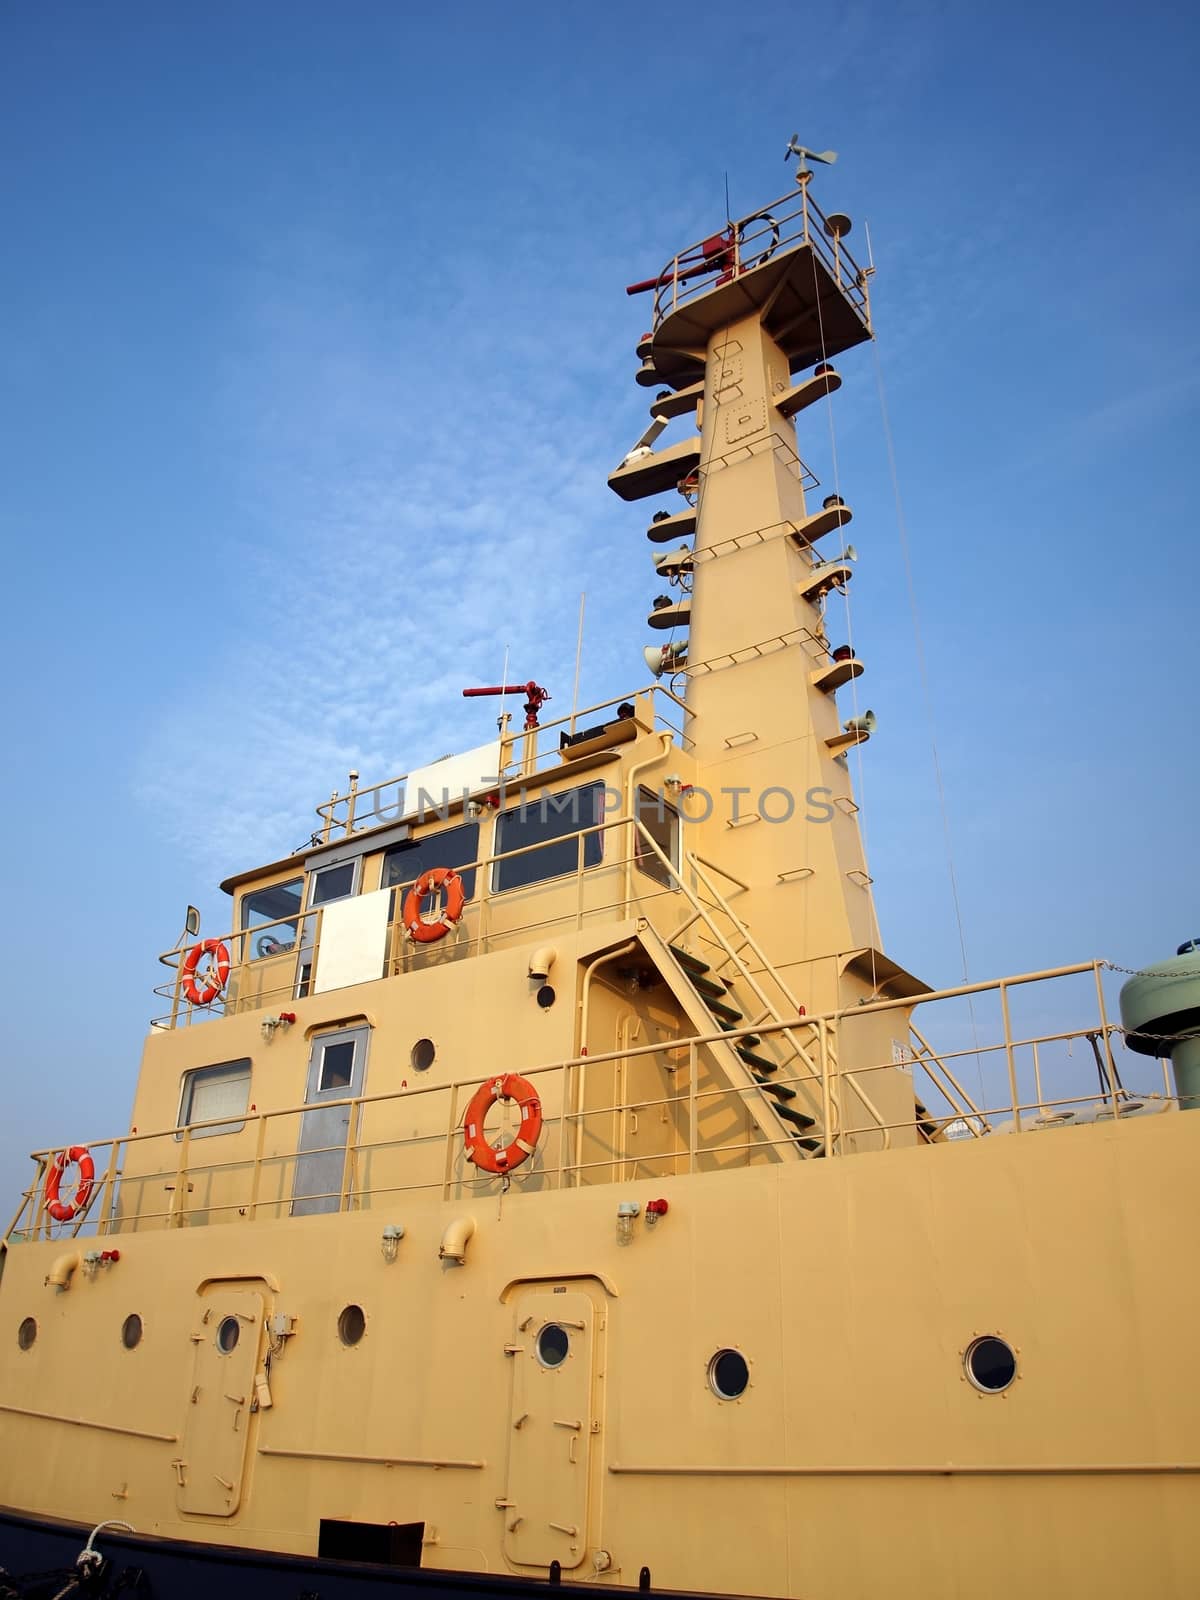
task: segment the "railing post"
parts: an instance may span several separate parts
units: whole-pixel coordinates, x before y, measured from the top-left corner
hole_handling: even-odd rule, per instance
[[[102,1180],[100,1213],[97,1224],[97,1235],[104,1235],[109,1232],[115,1210],[116,1190],[116,1174],[120,1141],[114,1140],[111,1147],[108,1165]]]
[[[339,1212],[348,1210],[351,1191],[355,1175],[355,1162],[360,1129],[362,1105],[361,1099],[356,1099],[351,1104],[347,1127],[347,1133],[339,1198]]]
[[[187,1184],[187,1162],[190,1150],[191,1127],[184,1127],[179,1138],[179,1150],[176,1169],[173,1200],[168,1212],[168,1226],[183,1227],[185,1219]]]
[[[1119,1107],[1111,1060],[1109,1030],[1100,966],[1099,962],[1093,962],[1093,968],[1097,994],[1103,1052],[1105,1078],[1114,1121],[1119,1120]]]
[[[689,1133],[688,1168],[689,1174],[695,1171],[698,1141],[697,1116],[697,1089],[698,1052],[694,1039],[688,1045],[689,1099],[689,1115],[688,1119]]]
[[[458,1129],[458,1095],[459,1085],[456,1081],[450,1085],[450,1107],[446,1137],[444,1172],[443,1199],[450,1200],[453,1174],[454,1148]]]
[[[824,1155],[827,1159],[832,1157],[832,1129],[830,1073],[831,1069],[827,1035],[828,1023],[822,1018],[817,1022],[818,1034],[818,1056],[821,1078],[822,1130]]]
[[[1011,1101],[1014,1118],[1014,1133],[1022,1132],[1022,1127],[1012,1034],[1007,981],[1001,980],[998,986],[1000,995],[1004,1033],[1005,1049]]]
[[[252,1222],[256,1217],[260,1191],[263,1151],[265,1146],[267,1115],[259,1113],[255,1152],[252,1171],[252,1183],[248,1209],[248,1217]]]

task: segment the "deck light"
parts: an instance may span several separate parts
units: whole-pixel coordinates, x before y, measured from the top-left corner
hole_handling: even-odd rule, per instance
[[[648,1202],[646,1206],[646,1223],[648,1227],[653,1227],[660,1219],[666,1215],[669,1209],[669,1202],[664,1198],[659,1198]]]
[[[640,1207],[637,1202],[625,1201],[618,1204],[616,1239],[618,1246],[627,1246],[633,1241],[633,1224],[640,1212]]]

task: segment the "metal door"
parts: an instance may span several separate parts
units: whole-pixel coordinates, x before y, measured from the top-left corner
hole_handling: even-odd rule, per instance
[[[308,1109],[302,1115],[293,1191],[292,1215],[306,1215],[338,1211],[345,1166],[346,1144],[352,1109],[349,1105],[331,1105],[327,1102],[359,1097],[363,1091],[370,1028],[363,1027],[322,1034],[312,1040],[305,1100]]]
[[[519,1293],[515,1301],[515,1329],[508,1351],[514,1364],[508,1481],[506,1490],[504,1553],[513,1563],[546,1567],[556,1559],[565,1571],[580,1565],[587,1551],[590,1465],[593,1438],[599,1427],[594,1400],[595,1307],[586,1293],[538,1287]]]
[[[202,1314],[191,1336],[195,1346],[190,1399],[179,1458],[173,1463],[177,1477],[177,1501],[180,1511],[211,1516],[232,1516],[240,1503],[252,1405],[264,1320],[263,1295],[240,1287],[213,1286],[204,1296]]]

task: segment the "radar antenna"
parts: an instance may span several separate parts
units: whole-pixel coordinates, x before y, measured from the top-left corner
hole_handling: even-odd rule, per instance
[[[806,164],[809,159],[824,164],[833,165],[837,159],[837,152],[832,150],[817,152],[801,145],[798,140],[798,134],[793,133],[785,151],[785,162],[792,156],[796,156],[798,164],[796,176],[799,182],[810,174],[811,168]]]

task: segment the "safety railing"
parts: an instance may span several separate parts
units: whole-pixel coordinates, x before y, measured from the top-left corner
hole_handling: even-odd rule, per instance
[[[561,735],[573,737],[595,726],[609,726],[618,719],[618,708],[627,702],[639,709],[650,708],[646,721],[638,726],[671,734],[683,749],[688,747],[687,721],[691,714],[684,700],[663,683],[605,700],[540,723],[532,729],[515,730],[511,726],[511,712],[501,710],[504,767],[499,790],[513,800],[523,781],[552,769],[569,775],[570,762],[562,759]],[[364,787],[354,782],[347,795],[336,794],[315,809],[321,825],[312,840],[316,845],[404,819],[410,799],[415,814],[417,796],[406,796],[406,773]],[[428,798],[425,809],[435,810],[439,797]]]
[[[402,910],[411,882],[390,886],[393,898],[375,977],[381,978],[486,953],[560,930],[639,915],[681,883],[676,864],[665,856],[636,817],[625,814],[606,819],[560,837],[504,851],[492,851],[467,862],[448,860],[440,864],[474,877],[475,889],[456,928],[436,943],[425,944],[407,939]],[[327,906],[244,930],[221,933],[207,942],[225,946],[231,967],[227,983],[203,1005],[188,998],[188,981],[203,994],[208,963],[195,975],[186,971],[190,946],[164,952],[158,960],[171,971],[171,979],[153,990],[166,1007],[150,1026],[166,1030],[304,999],[319,985],[323,920]],[[567,871],[535,878],[527,885],[499,888],[494,881],[497,870],[574,846],[574,861]],[[524,801],[532,812],[542,803],[536,790]],[[657,861],[660,873],[642,870]],[[509,797],[520,804],[520,789]]]
[[[696,241],[672,258],[655,281],[653,329],[681,305],[712,290],[714,284],[727,281],[801,245],[810,246],[869,331],[870,326],[869,273],[859,266],[845,246],[841,227],[835,227],[810,195],[807,180],[792,191],[729,226],[723,234]]]
[[[343,1109],[345,1137],[316,1149],[300,1149],[302,1120],[314,1108],[298,1105],[141,1134],[90,1143],[96,1175],[74,1216],[56,1223],[46,1209],[45,1180],[60,1151],[36,1152],[35,1172],[5,1239],[104,1236],[151,1229],[243,1222],[320,1211],[385,1210],[402,1195],[423,1193],[449,1198],[513,1187],[529,1193],[723,1170],[796,1156],[791,1134],[769,1137],[746,1103],[761,1087],[724,1081],[713,1053],[752,1036],[769,1039],[789,1033],[803,1040],[829,1104],[836,1093],[839,1051],[858,1080],[878,1085],[876,1104],[901,1108],[883,1119],[893,1147],[1035,1134],[1084,1122],[1124,1123],[1177,1106],[1164,1065],[1161,1085],[1124,1085],[1117,1051],[1121,1029],[1108,1020],[1100,963],[1092,962],[872,1004],[648,1044],[619,1039],[615,1050],[535,1066],[511,1064],[534,1085],[545,1113],[534,1157],[503,1177],[482,1173],[468,1161],[462,1123],[478,1081],[456,1080],[323,1103],[319,1110]],[[852,1034],[870,1020],[896,1013],[904,1034],[909,1007],[930,1011],[971,999],[973,1039],[934,1052],[922,1030],[919,1049],[870,1060],[852,1053]],[[1077,979],[1094,987],[1091,1015],[1078,1025],[1028,1031],[1015,1025],[1014,1010],[1021,995]],[[814,1155],[842,1158],[883,1148],[874,1115],[854,1122],[844,1115],[836,1139],[828,1119]],[[488,1138],[508,1143],[517,1129],[504,1121],[513,1109],[503,1100],[495,1109]],[[808,1073],[779,1073],[776,1085],[803,1085]],[[895,1093],[910,1069],[916,1078],[915,1096]],[[977,1099],[963,1085],[968,1072],[979,1078]],[[314,1183],[311,1163],[325,1159],[324,1179]],[[1139,1074],[1153,1070],[1145,1057],[1129,1057]],[[952,1016],[949,1031],[966,1027]]]

